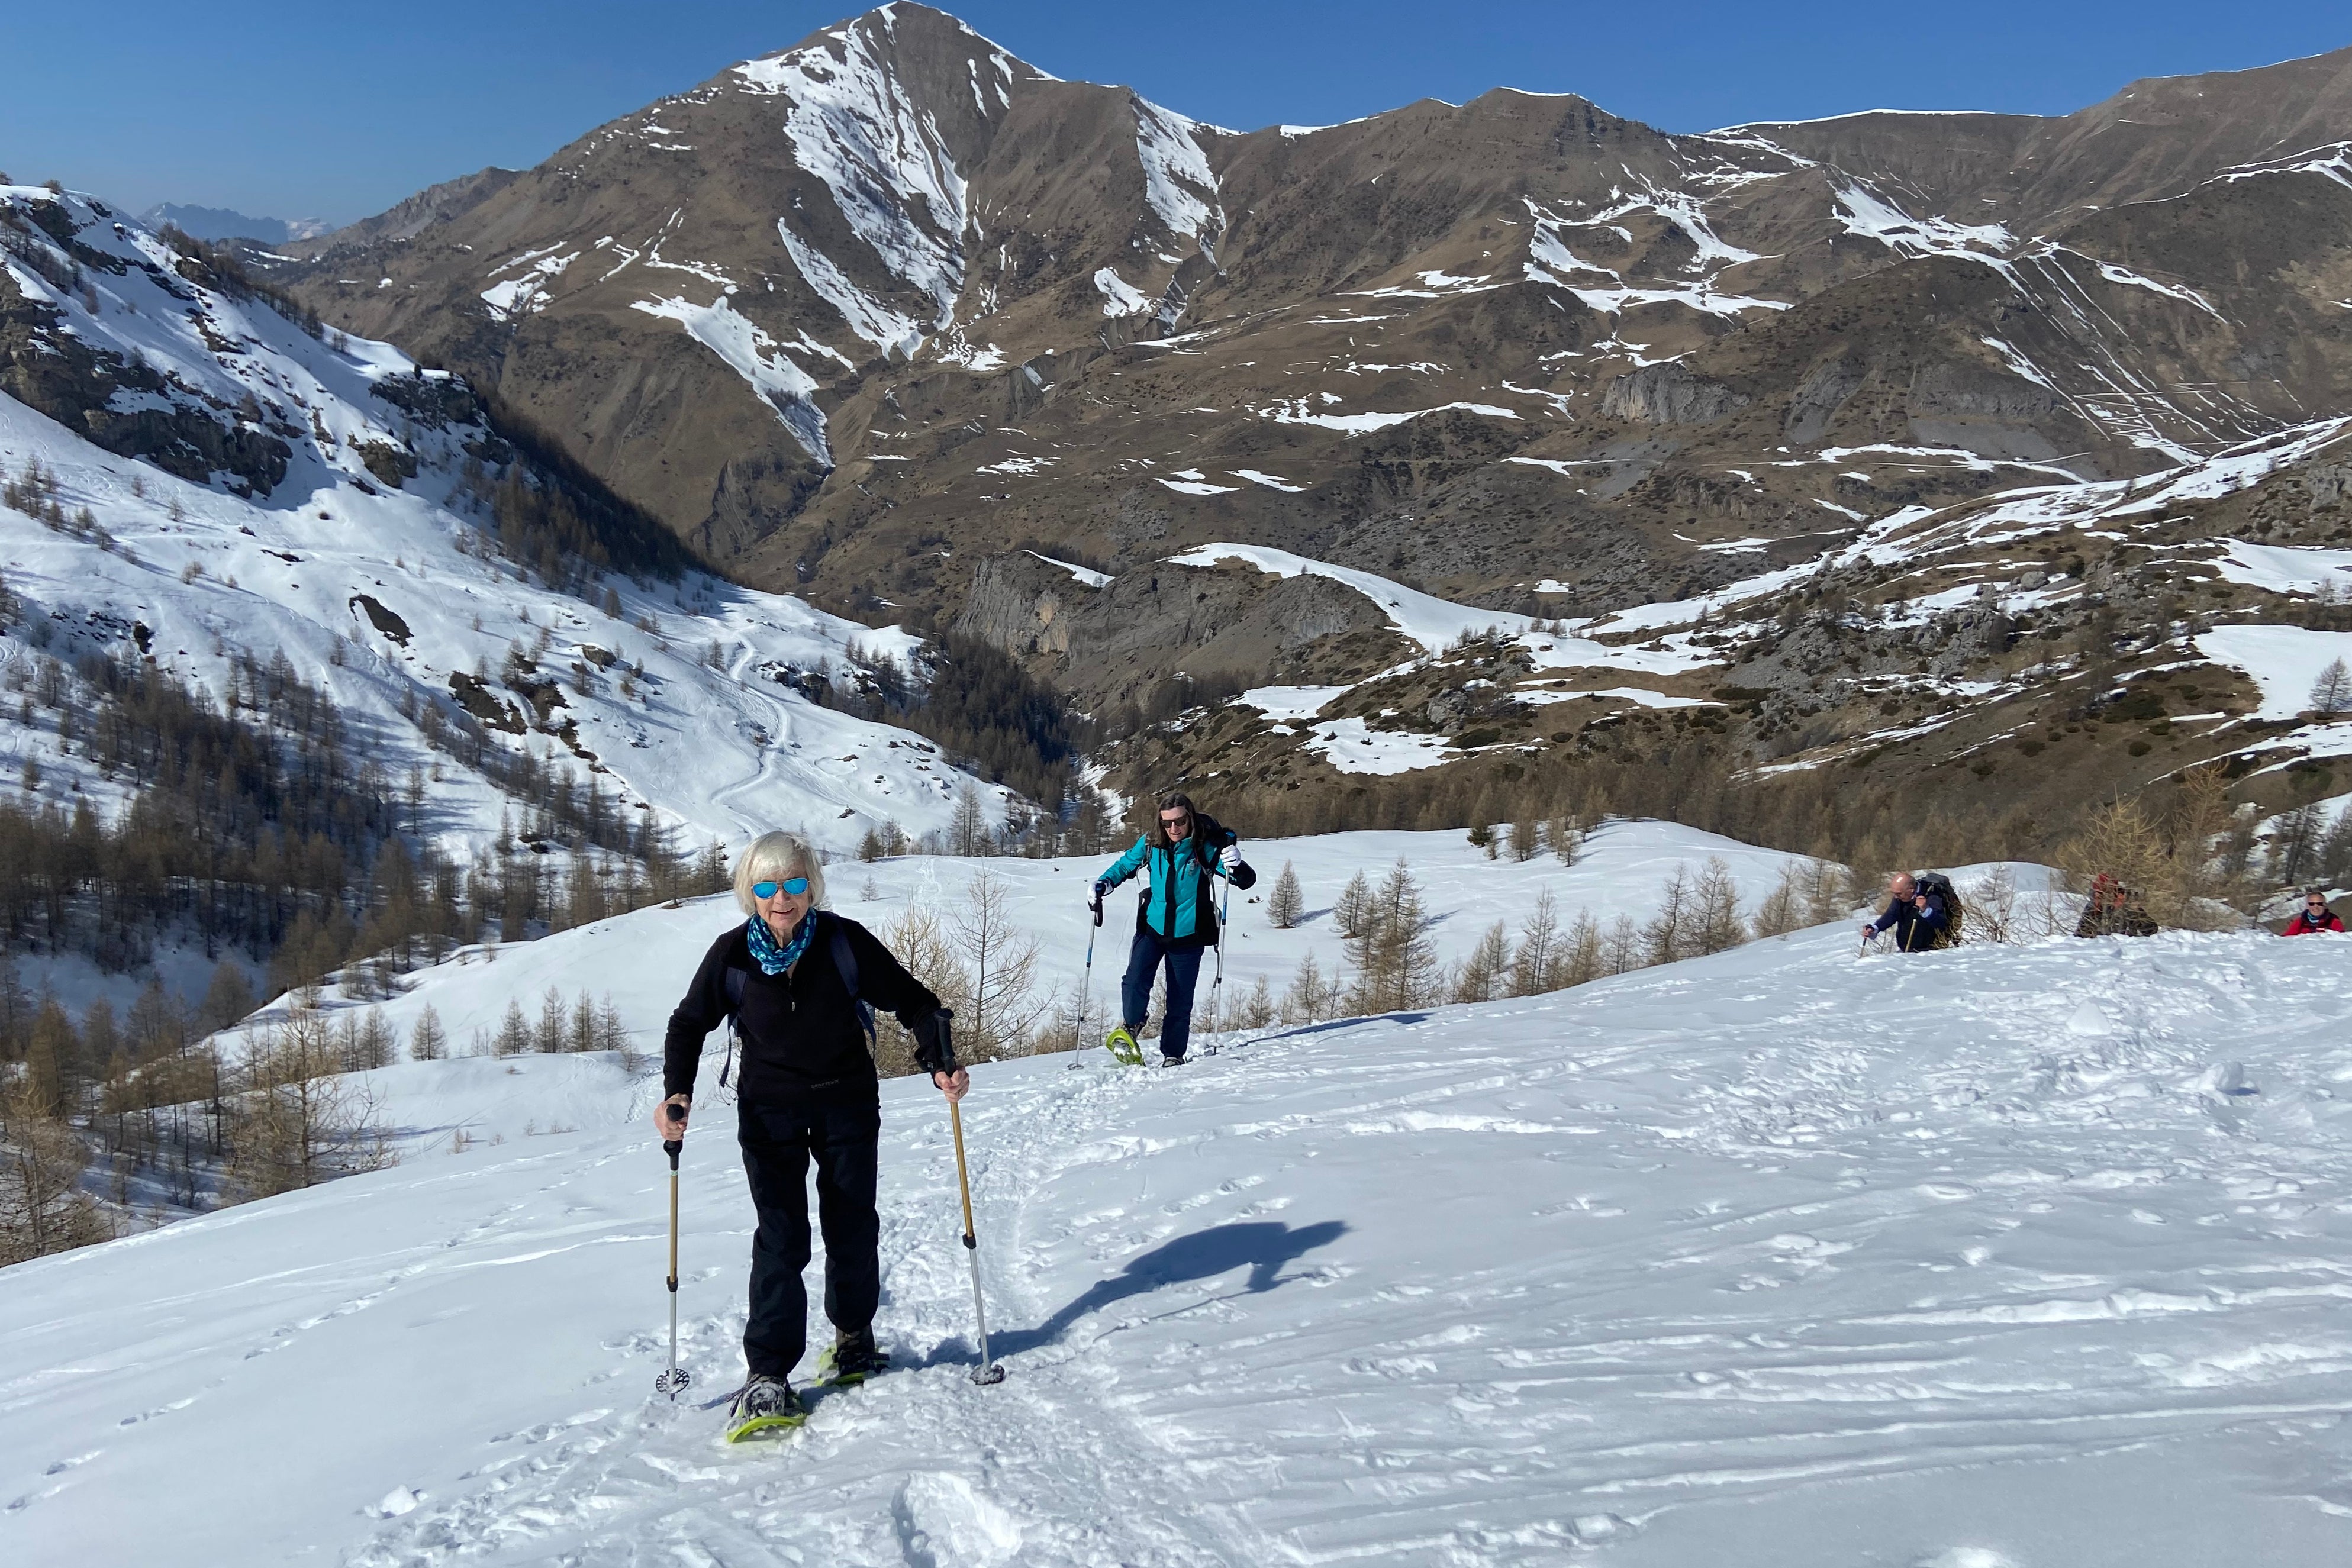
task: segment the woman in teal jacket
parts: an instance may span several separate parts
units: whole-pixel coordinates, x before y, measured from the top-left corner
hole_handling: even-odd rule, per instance
[[[1150,883],[1139,904],[1137,928],[1121,988],[1122,1023],[1105,1042],[1114,1054],[1134,1065],[1142,1061],[1133,1035],[1147,1016],[1155,973],[1166,964],[1166,1012],[1160,1041],[1164,1062],[1171,1066],[1186,1060],[1193,996],[1203,950],[1216,941],[1218,932],[1213,879],[1221,874],[1243,891],[1255,885],[1255,872],[1238,856],[1237,836],[1195,809],[1187,795],[1171,791],[1159,799],[1154,826],[1094,883],[1093,896],[1097,906],[1109,891],[1142,870],[1150,871]]]

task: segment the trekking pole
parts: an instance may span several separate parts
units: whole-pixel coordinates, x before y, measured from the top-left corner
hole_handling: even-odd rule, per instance
[[[1204,1054],[1213,1056],[1218,1054],[1223,1020],[1221,1009],[1223,942],[1230,903],[1231,883],[1229,879],[1222,890],[1215,949],[1215,966],[1210,1009],[1213,1021],[1221,1027],[1213,1030]]]
[[[970,1264],[982,1365],[971,1374],[973,1382],[984,1385],[1001,1383],[1006,1375],[1003,1366],[991,1362],[980,1274],[959,1103],[951,1099],[950,1104],[964,1226],[961,1239]]]
[[[690,1375],[677,1366],[677,1317],[680,1154],[682,1150],[682,1137],[666,1140],[662,1145],[670,1165],[669,1211],[669,1264],[667,1282],[669,1298],[669,1350],[667,1369],[656,1378],[656,1393],[667,1394],[673,1401],[691,1382]],[[667,1107],[667,1120],[674,1124],[684,1120],[680,1108],[674,1104]]]
[[[1092,958],[1097,933],[1103,923],[1103,904],[1099,897],[1089,900],[1092,917],[1074,1030],[1073,1047],[1069,1067],[1074,1070],[1079,1065],[1085,1047],[1084,1039],[1087,1030],[1087,1009]]]

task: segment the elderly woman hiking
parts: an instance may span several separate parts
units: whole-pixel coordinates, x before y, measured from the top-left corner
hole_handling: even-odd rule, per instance
[[[1146,1019],[1156,971],[1166,967],[1166,1010],[1160,1042],[1164,1065],[1181,1064],[1187,1057],[1193,997],[1203,950],[1215,942],[1219,933],[1213,881],[1219,874],[1244,891],[1255,884],[1255,872],[1239,857],[1236,835],[1197,810],[1187,795],[1171,791],[1160,797],[1153,826],[1092,885],[1097,905],[1110,890],[1148,867],[1151,883],[1139,904],[1137,928],[1122,987],[1122,1024],[1106,1039],[1107,1049],[1128,1065],[1141,1065],[1142,1056],[1133,1034]]]
[[[807,1306],[802,1274],[812,1255],[805,1178],[813,1160],[825,1255],[824,1309],[837,1337],[819,1364],[820,1379],[853,1383],[887,1364],[871,1327],[880,1297],[877,1197],[879,1100],[869,1009],[887,1009],[915,1038],[917,1061],[952,1102],[964,1097],[970,1078],[953,1059],[949,1011],[866,927],[824,909],[824,867],[813,848],[798,835],[774,831],[752,841],[735,869],[734,894],[748,919],[713,943],[667,1025],[657,1127],[665,1140],[683,1139],[705,1037],[730,1019],[740,1046],[737,1134],[756,1212],[744,1352],[750,1375],[730,1416],[730,1439],[798,1422],[803,1410],[787,1379],[803,1353]]]

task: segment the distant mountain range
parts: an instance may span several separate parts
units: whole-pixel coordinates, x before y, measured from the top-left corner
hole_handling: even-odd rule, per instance
[[[253,216],[232,210],[169,203],[156,204],[141,214],[141,221],[152,227],[173,226],[195,238],[210,241],[247,239],[272,245],[309,239],[331,232],[332,226],[320,219],[284,219]]]
[[[2088,801],[2230,757],[2242,800],[2271,811],[2332,785],[2336,737],[2296,728],[2298,670],[2337,632],[2352,386],[2352,49],[2252,71],[2147,81],[2068,117],[1885,112],[1670,136],[1578,99],[1501,90],[1329,127],[1213,128],[1116,88],[1055,80],[941,12],[894,4],[593,131],[532,170],[484,169],[330,235],[262,247],[251,268],[328,322],[458,373],[502,413],[745,581],[874,623],[911,619],[1013,652],[1118,741],[1099,758],[1120,788],[1215,775],[1287,825],[1420,824],[1555,805],[1604,775],[1628,804],[1755,837],[1767,829],[1643,793],[1688,772],[1825,801],[1778,840],[1846,854],[1934,818],[2040,854]],[[2030,760],[2080,733],[2064,769]],[[1501,641],[1441,647],[1491,622]],[[2087,723],[2121,703],[2138,727]],[[2264,624],[2322,641],[2238,636]]]

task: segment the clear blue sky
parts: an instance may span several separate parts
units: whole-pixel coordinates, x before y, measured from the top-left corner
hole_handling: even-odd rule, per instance
[[[1430,96],[1461,101],[1496,85],[1582,94],[1610,110],[1675,131],[1888,106],[2061,113],[2100,99],[2137,77],[2237,68],[2352,46],[2352,6],[2310,0],[1985,0],[1932,7],[1836,0],[1818,4],[1555,0],[1204,0],[1149,7],[1123,0],[972,0],[950,8],[1011,51],[1061,77],[1126,84],[1183,113],[1231,127],[1334,122]],[[430,183],[489,164],[529,166],[587,129],[847,16],[856,0],[419,0],[367,6],[243,0],[218,5],[111,0],[103,5],[19,5],[0,27],[0,167],[20,181],[56,178],[139,208],[163,199],[236,208],[253,214],[354,220]]]

